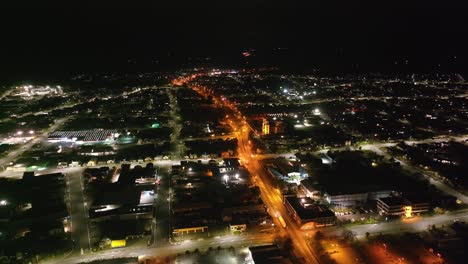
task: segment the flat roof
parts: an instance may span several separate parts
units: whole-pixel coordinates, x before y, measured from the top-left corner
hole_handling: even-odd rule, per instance
[[[368,193],[378,191],[385,191],[389,189],[382,186],[370,184],[360,183],[352,183],[354,184],[346,183],[334,183],[336,184],[319,185],[321,190],[331,196],[334,195],[346,195],[353,194]]]
[[[154,185],[125,185],[117,183],[107,184],[109,185],[104,186],[102,192],[98,194],[94,202],[93,201],[93,206],[114,205],[133,205],[146,204],[153,203],[154,197]]]
[[[195,211],[177,214],[173,218],[173,228],[186,228],[193,227],[208,226],[210,221],[214,221],[219,222],[221,221],[221,213],[219,209],[207,208],[209,209],[203,209]]]
[[[322,205],[315,204],[315,201],[308,197],[300,198],[294,197],[284,197],[287,201],[293,208],[299,217],[304,220],[310,219],[314,219],[324,217],[333,217],[336,215],[330,210],[326,206]]]
[[[279,248],[275,245],[264,245],[266,246],[249,247],[253,261],[256,263],[267,263],[272,264],[291,263],[288,259],[283,256],[283,254]]]
[[[379,198],[377,199],[389,206],[397,206],[401,205],[410,204],[410,202],[403,198],[398,196],[390,196],[392,197]]]
[[[280,170],[282,174],[286,175],[290,173],[299,172],[299,165],[295,164],[294,164],[290,161],[289,161],[284,158],[278,158],[274,160],[273,164]]]
[[[300,182],[303,187],[310,191],[310,190],[314,190],[318,189],[318,185],[313,182],[310,178],[303,180]]]

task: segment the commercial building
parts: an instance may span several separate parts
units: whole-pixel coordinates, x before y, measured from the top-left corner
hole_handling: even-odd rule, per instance
[[[284,202],[285,206],[289,213],[298,224],[301,229],[312,229],[318,227],[333,225],[336,223],[336,217],[334,213],[325,206],[323,205],[316,204],[315,201],[308,197],[302,198],[291,196],[284,197]]]
[[[219,223],[218,219],[220,219],[220,214],[218,210],[208,209],[198,209],[200,210],[195,210],[179,212],[173,215],[172,228],[172,235],[175,240],[186,239],[199,238],[208,235],[208,228]]]
[[[172,235],[177,238],[178,237],[184,236],[192,234],[200,233],[204,233],[208,231],[208,226],[204,225],[194,225],[192,226],[177,226],[173,228]]]
[[[119,135],[118,131],[114,129],[109,130],[99,129],[92,130],[70,131],[56,131],[51,133],[48,137],[48,141],[53,143],[66,142],[70,142],[78,144],[87,144],[108,142],[110,143],[115,141],[115,140]]]
[[[245,259],[247,263],[255,263],[259,264],[263,263],[276,264],[290,264],[294,263],[287,257],[285,255],[277,245],[265,245],[263,246],[249,247],[249,254]]]
[[[413,199],[414,202],[399,196],[391,196],[393,197],[379,198],[377,200],[377,206],[379,213],[383,215],[394,216],[402,216],[411,217],[412,215],[429,211],[430,207],[429,203],[420,199]]]
[[[319,189],[317,184],[316,184],[310,179],[306,179],[302,181],[301,180],[300,188],[301,190],[306,196],[307,197],[315,199],[317,199],[321,197],[321,193]]]
[[[306,196],[315,199],[324,199],[329,204],[334,207],[345,208],[361,206],[370,201],[375,201],[379,198],[389,197],[395,192],[391,190],[386,190],[377,186],[370,186],[362,185],[358,186],[349,184],[344,186],[336,185],[330,185],[324,186],[314,182],[310,179],[301,180],[300,188]]]
[[[98,195],[89,210],[89,217],[97,221],[112,219],[116,219],[117,218],[122,220],[140,218],[153,218],[154,185],[126,185],[115,183],[103,187],[103,191]]]
[[[366,203],[368,199],[368,193],[366,192],[346,193],[329,191],[324,194],[324,197],[327,202],[331,205],[335,207],[354,207],[362,205]]]
[[[289,161],[283,158],[278,158],[266,163],[266,167],[269,173],[274,177],[280,178],[282,180],[288,183],[295,183],[299,185],[301,181],[308,177],[307,172],[301,167],[299,163],[293,161]]]

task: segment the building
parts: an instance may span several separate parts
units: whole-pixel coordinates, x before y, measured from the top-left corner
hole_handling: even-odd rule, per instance
[[[312,184],[305,181],[302,188],[306,190],[308,193],[315,192],[320,192],[324,200],[331,206],[338,208],[353,208],[362,206],[371,201],[375,201],[379,198],[387,197],[393,195],[394,191],[386,189],[380,186],[361,184],[352,184],[350,183],[341,185],[329,183],[325,185]]]
[[[401,197],[395,196],[396,197],[391,197],[381,198],[377,199],[377,208],[380,214],[385,215],[404,215],[404,209],[406,206],[410,206],[410,202],[406,200]]]
[[[172,233],[173,236],[175,237],[179,237],[191,234],[200,233],[204,233],[208,231],[208,226],[202,225],[198,225],[200,226],[182,226],[174,227]]]
[[[87,156],[105,156],[117,154],[111,146],[103,145],[96,145],[92,146],[84,145],[86,146],[82,146],[78,152],[78,155]]]
[[[300,189],[305,193],[306,197],[317,199],[321,197],[321,193],[317,185],[313,183],[311,179],[306,179],[302,181],[301,180]]]
[[[339,192],[329,191],[325,193],[324,192],[324,197],[327,202],[331,205],[335,207],[354,207],[362,205],[366,203],[368,199],[368,193],[366,192]]]
[[[117,139],[119,135],[118,131],[114,129],[109,130],[101,129],[95,129],[93,130],[69,131],[56,131],[49,134],[48,138],[48,142],[56,143],[63,142],[70,142],[78,144],[88,144],[108,142],[111,143]]]
[[[276,134],[280,134],[284,133],[284,131],[285,129],[282,121],[274,121],[273,133]]]
[[[299,185],[301,181],[308,177],[307,172],[301,167],[299,163],[293,161],[289,161],[283,158],[278,158],[268,163],[267,162],[266,167],[269,173],[274,177],[279,178],[284,181],[288,183],[295,183]]]
[[[223,222],[229,223],[231,227],[231,231],[234,227],[232,226],[238,226],[235,228],[241,228],[244,232],[247,226],[252,226],[257,225],[263,222],[268,219],[268,215],[267,210],[264,204],[260,203],[261,204],[247,204],[234,207],[225,208],[222,210],[221,215]]]
[[[179,240],[192,239],[204,237],[208,235],[209,226],[213,226],[219,223],[218,219],[220,219],[220,214],[218,210],[210,209],[201,209],[195,210],[174,213],[172,219],[172,235],[175,240]]]
[[[243,233],[247,231],[247,225],[245,223],[239,222],[241,223],[231,222],[229,226],[231,234],[238,234]]]
[[[284,202],[285,206],[289,213],[298,224],[301,229],[312,229],[318,227],[333,225],[336,223],[336,217],[334,213],[325,206],[323,205],[316,204],[315,201],[307,197],[303,198],[299,198],[292,196],[284,196]]]
[[[281,250],[277,245],[264,245],[262,246],[249,247],[249,254],[246,258],[246,263],[256,263],[260,264],[262,263],[277,264],[292,264],[293,262],[288,258],[284,254]]]
[[[115,183],[103,187],[103,191],[99,194],[97,196],[89,210],[89,217],[97,221],[117,218],[122,220],[140,218],[153,218],[154,185],[126,185]]]
[[[270,133],[270,125],[268,120],[267,119],[263,119],[262,124],[262,134],[265,135],[269,135]]]
[[[412,209],[412,213],[416,213],[417,214],[427,212],[429,211],[431,207],[429,202],[429,198],[422,197],[412,195],[414,196],[406,196],[406,198],[410,201]]]
[[[429,211],[430,207],[429,203],[421,200],[414,200],[414,203],[409,200],[399,196],[391,196],[393,197],[379,198],[377,200],[377,209],[381,215],[394,216],[403,216],[410,217],[416,213],[421,213]]]

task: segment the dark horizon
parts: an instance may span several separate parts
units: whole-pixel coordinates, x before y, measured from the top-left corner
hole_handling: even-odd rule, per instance
[[[277,66],[285,70],[311,71],[315,69],[327,72],[348,73],[382,72],[391,74],[408,73],[467,73],[468,65],[466,15],[466,8],[458,6],[410,5],[380,7],[362,4],[318,5],[305,7],[294,3],[272,4],[267,1],[255,1],[249,4],[233,6],[225,4],[191,6],[187,5],[173,5],[126,8],[122,6],[111,8],[91,6],[87,8],[44,7],[36,8],[5,7],[6,14],[2,16],[1,70],[6,80],[51,78],[68,76],[77,73],[157,71],[199,66],[225,67]],[[255,50],[254,55],[246,60],[241,53],[246,50]]]

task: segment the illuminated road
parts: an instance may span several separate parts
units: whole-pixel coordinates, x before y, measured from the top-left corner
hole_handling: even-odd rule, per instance
[[[309,243],[302,232],[297,226],[295,222],[289,215],[282,201],[282,196],[280,192],[271,186],[268,182],[268,176],[260,163],[255,157],[250,145],[249,134],[250,128],[245,119],[233,104],[229,102],[224,98],[216,96],[207,92],[207,90],[200,87],[191,87],[196,91],[204,96],[212,95],[214,103],[218,106],[228,107],[232,114],[228,121],[236,132],[238,143],[238,154],[240,159],[255,179],[261,191],[261,195],[263,200],[268,207],[276,226],[280,229],[280,234],[283,236],[288,235],[292,242],[294,250],[296,251],[297,255],[303,257],[305,263],[319,263],[319,262]],[[277,218],[276,215],[281,215],[286,223],[286,228],[283,228]]]
[[[184,253],[186,250],[193,251],[198,248],[201,252],[208,250],[210,247],[214,249],[221,245],[222,248],[237,247],[246,247],[273,244],[274,240],[274,235],[268,234],[259,234],[257,235],[232,235],[207,239],[176,244],[168,244],[158,247],[147,247],[145,243],[138,243],[122,248],[105,250],[83,255],[80,255],[76,253],[63,258],[58,258],[40,262],[42,263],[53,264],[91,262],[91,261],[115,258],[144,256],[159,257],[164,257],[174,255],[178,253]]]

